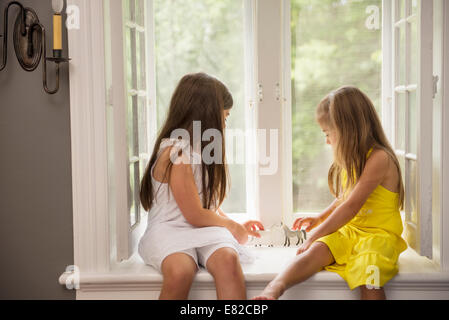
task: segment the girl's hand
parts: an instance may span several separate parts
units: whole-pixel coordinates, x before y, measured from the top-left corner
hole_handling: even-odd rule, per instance
[[[256,221],[249,221],[243,224],[240,224],[230,219],[229,219],[226,227],[232,234],[237,241],[242,245],[248,242],[248,238],[251,234],[251,236],[260,237],[260,234],[256,231],[258,227],[260,229],[258,230],[263,230],[263,226],[260,222]]]
[[[227,224],[226,227],[231,233],[238,242],[243,245],[244,244],[248,242],[249,231],[242,225],[234,221],[229,219]]]
[[[308,217],[306,218],[300,218],[295,221],[293,225],[293,230],[301,230],[301,227],[306,226],[306,227],[305,231],[308,232],[315,228],[316,227],[322,222],[320,217]]]
[[[258,221],[254,221],[253,220],[243,223],[243,225],[246,229],[248,231],[249,235],[259,238],[261,237],[259,233],[256,231],[263,231],[264,229],[264,227],[262,223]]]
[[[310,240],[312,239],[309,239],[307,240],[299,247],[297,251],[297,255],[299,255],[307,251],[313,243],[314,242]]]

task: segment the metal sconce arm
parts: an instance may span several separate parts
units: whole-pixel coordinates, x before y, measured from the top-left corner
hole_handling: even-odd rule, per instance
[[[44,90],[49,94],[55,94],[59,89],[59,85],[60,71],[59,62],[55,61],[57,65],[56,74],[56,87],[53,91],[48,88],[47,81],[47,60],[52,58],[47,58],[46,55],[46,35],[45,28],[42,24],[38,23],[31,25],[29,36],[29,42],[31,45],[32,41],[33,35],[36,29],[42,34],[42,41],[43,59],[42,63],[43,73],[43,82]]]
[[[8,28],[8,22],[9,10],[11,6],[16,5],[20,7],[20,13],[22,16],[21,33],[24,37],[27,33],[25,20],[26,20],[25,10],[22,4],[16,1],[11,1],[7,6],[4,11],[4,20],[3,33],[2,60],[2,64],[0,67],[0,71],[1,71],[6,67],[7,59],[7,50]]]
[[[71,60],[68,58],[62,58],[57,56],[51,57],[46,57],[46,33],[45,28],[40,22],[35,12],[30,8],[24,8],[18,1],[11,1],[5,9],[4,16],[4,31],[2,64],[0,70],[1,71],[5,68],[7,61],[8,17],[9,8],[13,5],[17,5],[22,9],[16,19],[16,23],[14,27],[14,47],[17,58],[23,69],[29,72],[34,71],[37,67],[42,59],[43,86],[46,93],[50,94],[54,94],[59,91],[60,83],[60,63],[65,63]],[[55,89],[49,89],[47,79],[47,60],[56,63],[56,85]]]

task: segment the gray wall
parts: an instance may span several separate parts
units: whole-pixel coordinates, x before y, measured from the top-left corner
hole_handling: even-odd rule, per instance
[[[0,74],[0,299],[75,299],[75,293],[58,284],[58,278],[68,265],[73,264],[73,221],[72,206],[70,117],[68,67],[62,66],[60,90],[54,97],[44,93],[42,85],[42,65],[30,74],[23,70],[16,59],[12,42],[12,28],[18,9],[14,6],[9,15],[8,63],[6,68]],[[52,15],[51,0],[22,0],[22,4],[35,10],[41,22],[47,28],[47,50],[51,55],[52,37]],[[3,34],[3,11],[9,1],[0,0],[0,33]],[[67,33],[64,29],[64,54],[67,55]],[[53,88],[54,74],[49,77],[49,85]]]

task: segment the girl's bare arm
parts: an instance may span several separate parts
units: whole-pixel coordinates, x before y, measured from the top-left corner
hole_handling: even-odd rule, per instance
[[[338,199],[335,199],[328,208],[325,209],[324,212],[319,215],[319,218],[321,223],[325,221],[336,208],[337,208],[339,201]]]
[[[212,226],[227,227],[232,223],[230,219],[221,215],[217,215],[213,210],[204,209],[201,202],[195,182],[191,165],[186,163],[181,163],[179,164],[173,164],[170,177],[170,187],[177,204],[187,221],[192,225],[196,227],[205,227]]]
[[[347,200],[337,207],[321,225],[315,229],[309,238],[312,242],[322,237],[335,232],[352,220],[362,207],[370,195],[384,179],[389,165],[389,159],[387,154],[381,150],[377,150],[369,157],[364,170],[359,180]]]
[[[215,226],[227,228],[238,242],[242,244],[247,243],[249,235],[256,235],[256,233],[247,229],[243,226],[225,216],[216,213],[211,210],[204,209],[201,202],[195,182],[191,165],[187,163],[175,163],[172,167],[170,177],[170,187],[176,202],[186,220],[193,226],[198,228]]]

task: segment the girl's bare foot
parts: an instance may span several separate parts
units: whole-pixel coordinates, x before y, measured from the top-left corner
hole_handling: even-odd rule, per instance
[[[285,290],[285,286],[281,282],[277,282],[273,281],[265,288],[261,294],[261,295],[254,297],[253,300],[276,300],[283,294]]]

